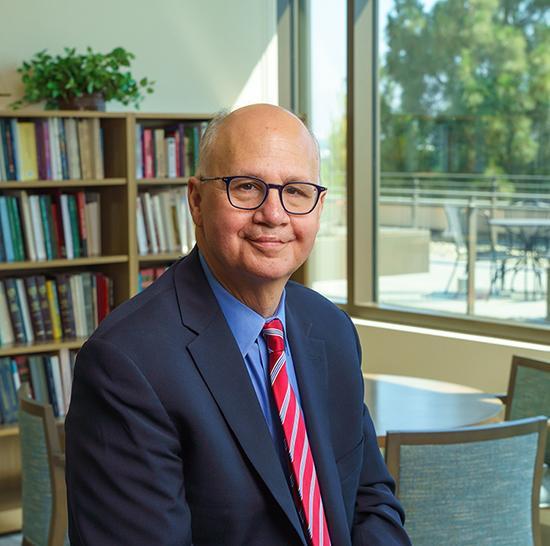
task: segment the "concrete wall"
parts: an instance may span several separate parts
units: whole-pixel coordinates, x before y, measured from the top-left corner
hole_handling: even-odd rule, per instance
[[[9,98],[0,97],[0,109],[21,96],[22,88],[16,67],[35,53],[46,48],[53,54],[61,53],[64,46],[72,46],[82,51],[88,45],[99,51],[106,52],[117,46],[122,46],[136,54],[133,75],[140,78],[146,76],[157,82],[155,93],[147,97],[141,107],[144,112],[209,112],[251,102],[277,102],[276,0],[200,0],[160,0],[156,2],[145,0],[96,0],[92,2],[80,0],[4,0],[2,4],[0,42],[0,94],[11,93]],[[109,110],[125,110],[122,105],[110,103]]]

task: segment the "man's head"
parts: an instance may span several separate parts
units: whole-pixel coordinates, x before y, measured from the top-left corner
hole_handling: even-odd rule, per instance
[[[321,193],[318,204],[309,214],[299,215],[289,214],[284,210],[277,190],[270,189],[263,204],[255,210],[244,210],[234,207],[228,200],[226,183],[221,180],[201,181],[200,177],[222,177],[245,175],[256,177],[270,184],[282,185],[291,182],[306,182],[319,183],[319,157],[317,143],[298,117],[279,107],[263,104],[241,108],[216,120],[203,141],[198,175],[189,180],[189,198],[199,248],[217,277],[226,287],[237,291],[243,286],[259,286],[271,283],[284,285],[290,276],[308,257],[317,233],[325,193]]]

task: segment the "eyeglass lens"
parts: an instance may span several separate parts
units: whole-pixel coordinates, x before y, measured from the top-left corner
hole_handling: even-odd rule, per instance
[[[243,177],[232,179],[229,185],[229,194],[231,202],[234,206],[245,209],[253,209],[258,207],[262,202],[268,190],[268,186],[259,180]],[[317,199],[317,187],[306,183],[289,183],[284,185],[281,194],[283,207],[289,212],[301,213],[310,212],[316,203]]]

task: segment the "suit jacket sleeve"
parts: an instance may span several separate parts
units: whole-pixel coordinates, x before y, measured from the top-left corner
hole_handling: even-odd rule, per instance
[[[71,545],[118,545],[122,544],[168,546],[191,545],[191,517],[185,498],[180,442],[176,428],[150,384],[132,360],[111,343],[95,337],[86,343],[79,353],[76,364],[71,403],[66,422],[66,472],[69,519],[69,532]]]
[[[352,531],[352,546],[410,546],[411,542],[403,526],[405,519],[403,508],[395,496],[395,483],[388,471],[377,443],[377,438],[375,429],[367,407],[363,407],[363,465],[361,470]],[[359,359],[361,363],[361,348],[355,327],[354,329]]]

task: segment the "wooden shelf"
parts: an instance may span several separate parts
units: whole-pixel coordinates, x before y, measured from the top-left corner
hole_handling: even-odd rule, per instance
[[[2,482],[2,486],[0,489],[0,511],[13,510],[21,507],[21,483],[20,479],[7,479]]]
[[[140,264],[143,263],[160,263],[170,261],[175,261],[181,258],[185,254],[181,253],[160,253],[158,254],[140,255],[139,260]]]
[[[60,340],[52,340],[43,342],[8,344],[0,346],[0,357],[17,355],[59,351],[61,349],[79,349],[87,338],[76,338]]]
[[[158,185],[162,186],[167,185],[187,185],[190,177],[182,177],[170,178],[167,177],[163,178],[157,178],[137,179],[137,186],[154,186]]]
[[[110,264],[124,263],[128,262],[128,255],[115,255],[113,256],[102,256],[67,259],[43,260],[44,261],[4,262],[0,263],[0,272],[5,271],[16,271],[41,269],[50,269],[76,267]]]
[[[137,122],[146,121],[165,121],[169,120],[192,121],[207,121],[212,119],[212,114],[192,114],[170,113],[136,113],[132,115]]]
[[[27,181],[12,181],[8,182],[4,181],[0,181],[0,190],[9,189],[44,189],[53,188],[58,189],[76,187],[123,186],[127,184],[127,180],[124,178],[107,178],[105,179],[88,179],[84,180],[80,179],[64,180],[49,180]]]
[[[106,112],[92,111],[70,110],[45,110],[30,106],[31,107],[23,108],[16,110],[4,110],[0,111],[0,117],[23,118],[48,118],[52,117],[75,118],[95,118],[118,119],[124,119],[128,117],[128,113],[118,112]]]

